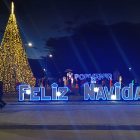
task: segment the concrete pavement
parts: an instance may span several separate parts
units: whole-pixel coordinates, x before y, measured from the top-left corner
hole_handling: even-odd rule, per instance
[[[24,105],[18,105],[10,104],[5,107],[0,113],[0,139],[7,140],[11,138],[21,140],[26,140],[31,139],[38,140],[42,139],[43,140],[49,139],[47,140],[60,140],[64,139],[72,140],[77,139],[98,140],[103,139],[112,140],[117,139],[123,140],[127,139],[134,140],[139,140],[140,134],[140,105],[133,105],[125,104],[113,105],[109,104],[109,105],[102,104],[98,105],[94,104],[94,105],[83,104],[78,105],[54,104],[43,105],[43,104],[38,105],[34,104]]]

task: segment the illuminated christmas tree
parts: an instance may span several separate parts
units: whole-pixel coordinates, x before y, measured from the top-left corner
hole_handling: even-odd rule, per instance
[[[35,84],[35,79],[32,72],[28,62],[28,60],[24,49],[23,46],[22,40],[21,40],[19,31],[14,12],[14,4],[12,1],[11,12],[8,22],[0,48],[0,78],[3,82],[4,88],[4,92],[7,93],[12,93],[16,91],[16,84],[19,83],[24,83],[29,84],[32,86],[36,85]]]

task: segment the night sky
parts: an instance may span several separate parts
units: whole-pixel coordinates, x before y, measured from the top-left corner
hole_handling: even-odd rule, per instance
[[[140,69],[139,65],[140,55],[140,0],[14,0],[16,9],[15,10],[16,15],[22,38],[24,44],[30,41],[33,43],[33,48],[27,48],[27,54],[29,59],[36,59],[33,61],[39,62],[43,70],[44,63],[48,48],[52,50],[53,58],[47,58],[47,65],[49,70],[51,74],[58,73],[63,73],[65,69],[69,68],[74,70],[74,72],[80,73],[90,72],[88,73],[101,72],[111,72],[111,74],[114,70],[118,70],[125,76],[130,75],[129,68],[130,66],[132,69],[131,74],[134,77],[140,77]],[[0,3],[0,38],[1,40],[8,18],[9,18],[10,0],[2,0]],[[32,67],[34,67],[32,62]]]

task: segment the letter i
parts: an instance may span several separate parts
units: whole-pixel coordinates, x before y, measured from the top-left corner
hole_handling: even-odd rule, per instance
[[[54,83],[51,85],[52,89],[52,100],[57,100],[57,92],[58,84]]]

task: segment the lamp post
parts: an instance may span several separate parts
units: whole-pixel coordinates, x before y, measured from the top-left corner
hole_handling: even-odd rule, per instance
[[[32,42],[27,42],[29,43],[24,44],[25,52],[27,52],[27,48],[32,48],[33,46]]]
[[[54,56],[51,54],[48,55],[50,59],[51,58]]]
[[[46,77],[48,71],[47,68],[47,58],[48,58],[52,59],[53,57],[54,56],[50,53],[49,52],[45,58],[44,57],[45,61],[45,65],[43,70],[45,74]]]
[[[30,42],[28,42],[28,46],[31,47],[33,47],[33,44]]]

